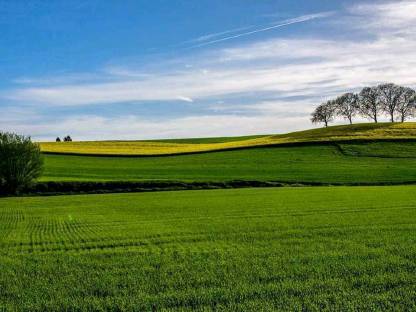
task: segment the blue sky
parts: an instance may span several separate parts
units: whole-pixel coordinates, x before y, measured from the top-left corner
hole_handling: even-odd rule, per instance
[[[310,128],[309,116],[314,107],[322,101],[343,92],[357,90],[366,85],[389,81],[415,87],[416,81],[416,26],[416,1],[273,1],[269,0],[187,1],[0,1],[0,110],[0,130],[13,131],[30,135],[37,140],[49,140],[68,134],[79,140],[98,139],[137,139],[275,133]]]

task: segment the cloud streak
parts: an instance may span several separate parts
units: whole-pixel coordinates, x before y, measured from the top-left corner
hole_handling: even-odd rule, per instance
[[[279,28],[299,23],[301,23],[316,19],[321,18],[327,17],[333,14],[333,12],[324,12],[322,13],[305,15],[295,18],[287,20],[271,26],[258,28],[254,30],[240,33],[229,36],[222,38],[209,41],[199,44],[191,46],[190,48],[198,48],[218,43],[247,36]]]
[[[220,32],[212,33],[203,35],[191,40],[190,40],[183,43],[189,43],[202,42],[210,40],[214,38],[219,37],[230,34],[235,33],[254,28],[255,27],[251,25],[251,26],[242,27],[224,31]]]

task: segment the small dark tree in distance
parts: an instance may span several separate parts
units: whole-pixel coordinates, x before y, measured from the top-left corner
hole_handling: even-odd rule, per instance
[[[71,142],[72,140],[72,139],[69,135],[64,138],[64,142]]]
[[[334,100],[330,100],[318,106],[312,114],[312,115],[311,119],[312,123],[321,123],[321,122],[325,124],[325,127],[328,127],[328,123],[332,121],[334,119],[336,110],[336,103]]]
[[[58,136],[56,139],[56,142],[61,142],[61,140]]]
[[[384,112],[390,116],[390,121],[394,123],[394,116],[403,93],[405,88],[400,86],[398,86],[392,83],[382,84],[377,87],[378,93],[378,100]]]
[[[413,89],[409,88],[404,88],[399,101],[396,107],[396,111],[401,122],[404,122],[407,118],[412,117],[414,117],[416,112],[416,93]]]
[[[41,173],[43,165],[43,158],[42,158],[39,146],[31,141],[30,137],[9,133],[0,133],[0,192],[7,194],[14,194],[19,192],[23,188],[31,184]]]
[[[336,111],[337,115],[341,116],[346,119],[348,119],[350,124],[352,124],[352,118],[358,113],[359,107],[359,98],[357,94],[351,93],[346,93],[339,97],[335,100],[336,106]]]
[[[378,116],[381,111],[380,103],[378,101],[378,93],[377,88],[373,87],[366,87],[364,88],[363,88],[359,95],[359,111],[363,116],[372,119],[376,124],[378,121]]]

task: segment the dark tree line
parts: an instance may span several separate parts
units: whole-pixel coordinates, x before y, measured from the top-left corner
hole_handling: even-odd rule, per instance
[[[364,87],[359,94],[351,93],[346,93],[334,99],[328,101],[318,106],[312,114],[311,122],[316,123],[324,123],[326,128],[331,121],[338,117],[347,119],[351,125],[355,116],[360,116],[373,120],[376,124],[380,116],[387,115],[391,122],[398,121],[403,122],[409,118],[416,116],[416,91],[410,88],[397,85],[392,83],[378,85],[374,87]]]

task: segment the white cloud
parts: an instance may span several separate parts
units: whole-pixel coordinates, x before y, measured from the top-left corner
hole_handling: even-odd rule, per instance
[[[274,39],[217,51],[201,55],[199,64],[205,68],[200,70],[192,68],[186,70],[163,72],[149,76],[132,70],[119,68],[116,73],[126,75],[124,80],[119,81],[49,87],[38,87],[18,89],[8,95],[12,100],[33,101],[58,105],[82,105],[96,103],[108,103],[132,101],[151,101],[156,100],[169,101],[178,99],[178,94],[195,100],[237,93],[271,91],[287,96],[300,94],[307,95],[321,94],[326,96],[342,88],[353,89],[366,84],[389,81],[411,85],[415,83],[416,71],[416,59],[413,54],[416,49],[416,39],[414,33],[404,37],[388,36],[382,31],[378,33],[373,31],[377,38],[357,41],[352,40],[304,39]],[[363,16],[361,22],[363,28],[367,22],[372,25],[374,20],[388,19],[395,11],[400,18],[407,5],[409,11],[415,3],[404,2],[398,7],[385,4],[370,10],[368,6],[354,9],[361,14],[368,11],[377,13]],[[206,67],[206,58],[210,60],[211,68]],[[391,12],[383,8],[397,8]],[[414,20],[409,17],[407,21],[412,24]]]
[[[308,121],[309,117],[287,117],[277,122],[276,115],[260,116],[216,115],[217,116],[204,115],[206,116],[191,116],[166,120],[152,120],[142,119],[136,116],[127,116],[112,118],[107,118],[95,116],[77,116],[61,120],[42,122],[34,122],[26,124],[8,122],[2,125],[5,131],[15,131],[25,134],[30,134],[36,141],[52,141],[55,137],[69,134],[76,140],[102,140],[113,139],[124,140],[175,138],[181,138],[193,136],[204,137],[220,136],[224,135],[233,136],[253,134],[285,132],[289,130],[302,130],[302,124]]]
[[[178,99],[182,101],[192,103],[193,101],[193,99],[185,96],[178,96],[177,100]]]
[[[350,12],[355,15],[362,17],[363,19],[367,19],[365,26],[370,27],[378,31],[387,30],[402,33],[412,33],[416,26],[416,1],[412,0],[406,0],[402,1],[397,1],[387,2],[374,5],[369,3],[356,5],[350,8]]]

